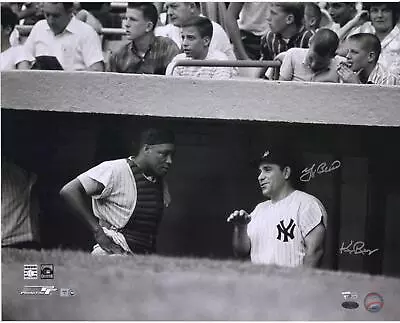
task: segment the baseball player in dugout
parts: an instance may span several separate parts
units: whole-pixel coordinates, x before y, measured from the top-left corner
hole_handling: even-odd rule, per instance
[[[164,208],[170,203],[170,197],[164,177],[170,168],[175,150],[173,133],[167,130],[159,129],[148,129],[141,134],[140,147],[137,155],[122,159],[106,161],[80,175],[62,188],[60,194],[72,212],[81,218],[93,233],[96,243],[92,250],[92,255],[121,255],[148,254],[156,252],[156,239]],[[87,196],[92,199],[92,207],[86,203]]]
[[[327,214],[323,205],[317,198],[295,188],[299,172],[296,166],[298,160],[286,150],[267,150],[258,161],[259,174],[258,180],[262,193],[266,200],[258,204],[249,215],[245,210],[236,210],[228,217],[227,222],[233,223],[234,227],[233,238],[233,247],[235,255],[242,258],[250,256],[252,263],[263,264],[273,264],[292,267],[300,266],[317,267],[323,255],[323,250],[327,221]]]

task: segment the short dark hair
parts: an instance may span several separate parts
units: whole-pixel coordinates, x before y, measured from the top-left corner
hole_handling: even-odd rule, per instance
[[[11,30],[13,30],[15,26],[18,22],[18,16],[12,11],[10,7],[6,6],[2,6],[1,9],[1,24],[2,28],[11,27]]]
[[[181,27],[194,27],[198,30],[200,35],[202,38],[207,37],[212,38],[213,34],[213,27],[212,23],[208,18],[201,16],[196,16],[198,17],[193,17],[191,18],[183,24],[182,25]]]
[[[311,39],[311,43],[313,47],[313,49],[317,54],[321,56],[325,56],[330,55],[328,56],[334,57],[339,44],[339,39],[336,33],[330,29],[324,28],[320,28]]]
[[[365,2],[367,3],[363,3],[363,9],[368,11],[370,13],[371,8],[375,6],[380,6],[384,5],[392,11],[393,27],[397,24],[400,14],[400,4],[397,2]]]
[[[355,9],[356,9],[356,2],[328,2],[327,5],[328,7],[332,5],[333,4],[343,4],[351,7]]]
[[[367,33],[359,33],[357,34],[352,35],[346,40],[351,41],[357,41],[361,43],[363,48],[368,51],[374,51],[376,55],[375,60],[375,64],[378,60],[381,52],[381,44],[379,38],[373,34]]]
[[[305,8],[310,8],[312,12],[314,18],[315,17],[316,19],[316,27],[319,28],[321,22],[322,16],[321,8],[320,8],[318,4],[313,2],[308,2],[310,3],[305,3]]]
[[[68,11],[72,9],[74,5],[74,3],[72,2],[59,2],[62,3],[63,7],[64,7],[65,11]]]
[[[128,2],[128,8],[131,9],[136,9],[141,11],[143,15],[144,18],[150,20],[153,24],[153,31],[156,26],[157,26],[158,18],[158,12],[156,7],[153,3],[149,2]]]
[[[74,2],[47,2],[54,5],[56,5],[61,4],[63,7],[65,11],[66,12],[71,11],[74,6]]]
[[[281,7],[284,12],[288,14],[292,14],[294,17],[294,21],[295,25],[299,27],[303,25],[304,9],[304,5],[303,3],[291,2],[275,2],[274,4],[277,6]]]

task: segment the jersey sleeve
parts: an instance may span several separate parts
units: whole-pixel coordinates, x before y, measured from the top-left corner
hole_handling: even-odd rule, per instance
[[[90,179],[101,183],[104,187],[103,191],[97,195],[93,195],[92,198],[97,199],[101,199],[109,196],[112,190],[113,180],[113,168],[108,162],[104,162],[90,169],[84,173],[78,176],[78,179],[81,183],[85,190],[87,190],[89,183]]]
[[[253,229],[254,223],[253,219],[254,220],[258,213],[260,208],[260,204],[258,204],[253,211],[249,214],[251,219],[249,223],[248,222],[247,231],[248,236],[252,236],[253,235],[254,227]]]
[[[327,223],[327,214],[325,208],[319,200],[315,198],[311,198],[301,204],[300,209],[298,223],[303,237],[306,237],[316,226],[322,222],[322,223],[326,229]]]

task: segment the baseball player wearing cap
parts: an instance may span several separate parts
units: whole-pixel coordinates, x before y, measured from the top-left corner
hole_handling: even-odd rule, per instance
[[[73,213],[79,215],[84,221],[92,232],[97,243],[93,248],[92,254],[98,255],[115,254],[147,254],[155,252],[157,231],[165,207],[170,201],[168,190],[163,178],[170,168],[175,149],[174,142],[174,135],[170,131],[157,129],[149,129],[141,134],[140,149],[136,157],[131,156],[125,159],[106,161],[80,175],[62,188],[60,194]],[[92,209],[86,203],[86,195],[92,198]]]
[[[323,254],[323,249],[327,220],[327,215],[323,205],[318,199],[311,195],[293,188],[293,181],[296,177],[296,171],[294,159],[287,154],[277,151],[266,151],[259,162],[259,174],[258,179],[263,195],[269,199],[259,204],[250,214],[243,210],[234,210],[226,220],[234,224],[233,245],[234,251],[237,256],[245,257],[249,255],[253,263],[266,264],[273,264],[292,267],[303,265],[313,267],[317,266]]]

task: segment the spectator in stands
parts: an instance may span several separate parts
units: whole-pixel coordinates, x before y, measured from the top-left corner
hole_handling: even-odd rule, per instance
[[[92,13],[87,10],[82,8],[78,8],[76,11],[75,17],[81,21],[86,23],[90,25],[99,35],[103,27],[101,23]]]
[[[39,21],[46,18],[45,17],[43,11],[43,3],[41,2],[26,2],[25,1],[18,12],[18,16],[20,20],[23,20],[23,25],[33,25],[37,23]]]
[[[40,21],[35,24],[31,32],[24,45],[24,61],[18,65],[18,68],[25,69],[31,69],[31,63],[39,56],[51,56],[56,57],[64,70],[69,71],[81,70],[100,71],[104,71],[103,54],[99,37],[92,27],[87,24],[80,21],[72,15],[72,9],[73,3],[66,3],[44,3],[43,9],[46,19]]]
[[[98,255],[104,255],[121,254],[128,255],[152,253],[156,251],[156,240],[164,209],[170,202],[170,196],[164,178],[170,168],[175,149],[173,132],[161,129],[149,129],[141,134],[140,149],[137,155],[126,158],[104,162],[80,175],[62,188],[60,194],[72,211],[81,218],[93,233],[96,243],[91,254]],[[86,200],[89,195],[92,201],[92,207],[88,205]]]
[[[378,62],[379,63],[390,72],[400,77],[400,32],[399,19],[400,7],[399,3],[393,2],[380,2],[376,3],[365,3],[365,6],[369,13],[372,25],[375,30],[375,34],[381,42],[382,50]]]
[[[346,40],[345,47],[348,52],[346,56],[348,62],[339,64],[337,72],[341,79],[345,83],[369,84],[390,85],[398,85],[399,81],[395,76],[387,71],[378,61],[381,50],[381,45],[378,37],[369,33],[359,33],[351,36]]]
[[[304,7],[303,3],[271,3],[270,12],[268,18],[270,29],[261,39],[261,60],[273,60],[279,54],[286,51],[291,48],[295,47],[304,48],[308,48],[310,39],[314,35],[314,31],[306,30],[303,25]],[[264,78],[266,68],[262,68],[260,76]],[[271,78],[270,73],[268,78]]]
[[[4,6],[6,7],[1,7],[1,43],[0,66],[0,71],[3,71],[16,69],[18,63],[23,62],[22,50],[21,46],[11,46],[10,41],[10,36],[14,29],[18,21],[17,15],[12,11],[10,7]]]
[[[182,48],[181,26],[183,25],[192,18],[200,16],[200,2],[167,2],[166,5],[169,23],[165,26],[160,26],[155,29],[155,36],[161,36],[168,37],[175,41],[179,48]],[[229,59],[236,60],[236,58],[228,37],[222,27],[217,23],[211,20],[213,27],[213,33],[209,47],[211,51],[217,50],[226,54]]]
[[[38,21],[44,18],[42,10],[42,3],[28,2],[22,3],[6,2],[2,2],[1,5],[2,8],[7,6],[17,15],[18,19],[18,24],[27,25],[34,25]],[[22,39],[16,27],[10,35],[10,42],[11,46],[16,46],[22,44]]]
[[[36,175],[16,165],[2,155],[1,166],[1,245],[3,249],[5,247],[35,249],[40,250],[39,221],[39,207],[38,200],[34,191],[34,186],[37,179]]]
[[[367,23],[368,17],[368,13],[364,11],[357,12],[356,5],[354,2],[332,2],[328,4],[328,11],[331,16],[333,20],[337,25],[334,25],[330,28],[337,33],[339,37],[339,41],[342,43],[350,36],[357,33],[372,33],[373,31],[372,27]]]
[[[309,3],[305,3],[304,12],[304,27],[308,30],[315,32],[320,28],[320,25],[322,17],[322,13],[320,8],[318,4],[311,2]]]
[[[209,18],[198,16],[192,18],[184,23],[182,26],[182,43],[184,53],[177,55],[172,61],[167,70],[166,75],[197,77],[215,79],[224,79],[232,77],[233,73],[233,68],[227,67],[188,66],[175,66],[177,61],[184,59],[207,60],[228,60],[228,57],[223,53],[215,49],[214,50],[209,47],[213,33],[213,25]]]
[[[338,36],[331,30],[324,28],[318,30],[315,35],[311,38],[309,49],[297,48],[290,48],[285,55],[280,71],[280,80],[289,81],[326,82],[339,82],[339,77],[336,71],[339,63],[343,58],[335,57],[335,55],[339,42]]]
[[[158,13],[156,7],[151,3],[129,2],[126,11],[126,22],[124,26],[126,30],[129,43],[124,45],[114,53],[110,57],[108,70],[112,72],[124,73],[147,74],[155,74],[164,75],[167,67],[171,61],[180,51],[174,41],[168,38],[154,35],[154,30],[157,24],[158,18]]]
[[[270,4],[267,2],[231,2],[227,10],[225,20],[226,28],[234,47],[234,49],[237,59],[244,60],[258,60],[260,57],[260,44],[261,38],[269,29],[267,20],[268,12]]]

